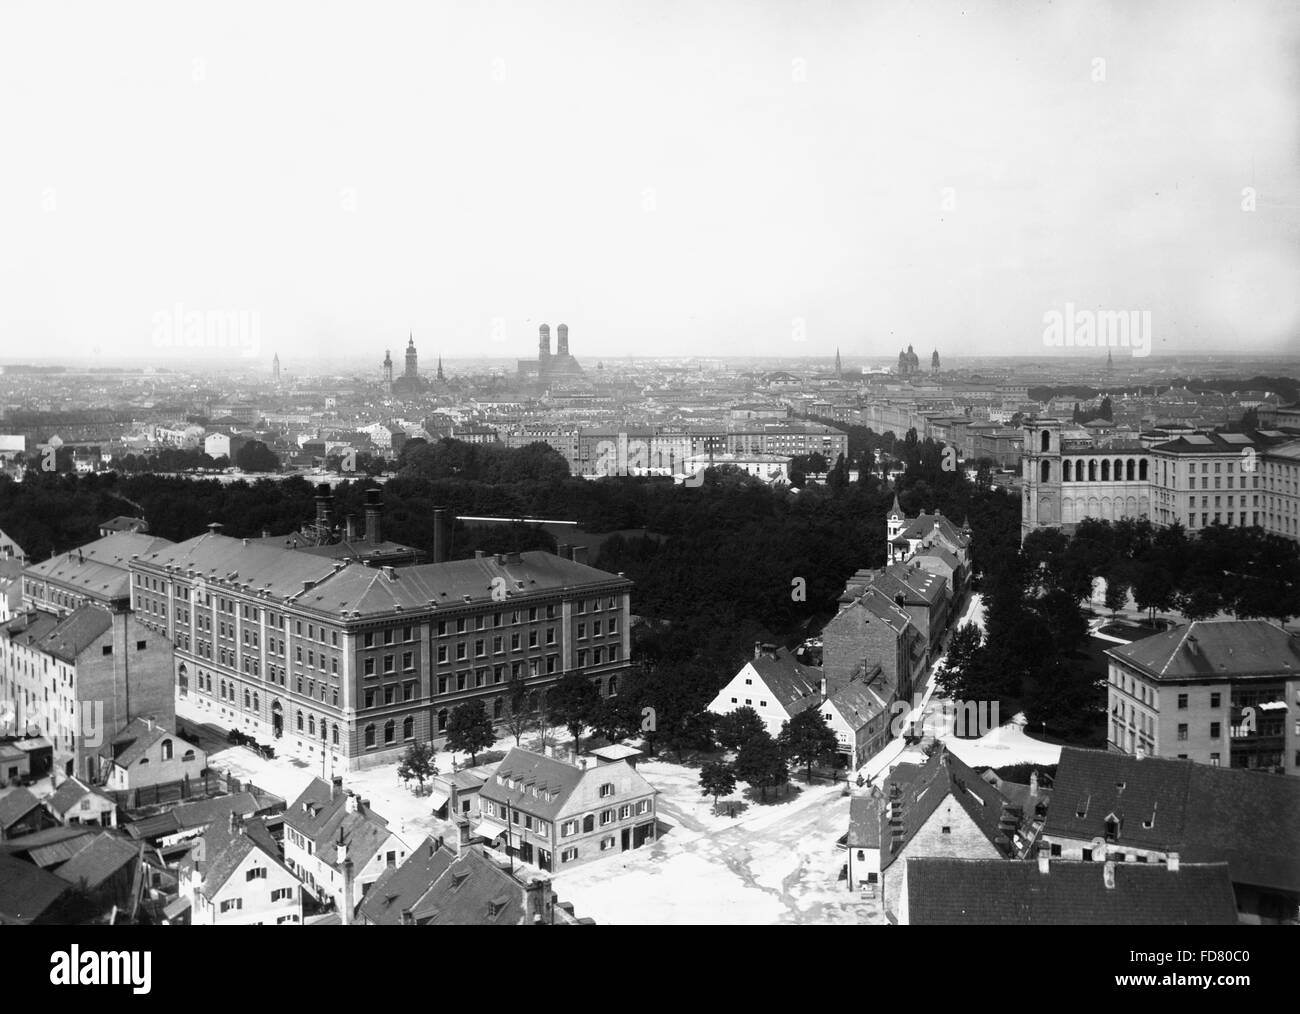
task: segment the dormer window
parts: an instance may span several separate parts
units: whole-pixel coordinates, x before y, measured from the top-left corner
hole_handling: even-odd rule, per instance
[[[1105,822],[1106,836],[1107,840],[1113,841],[1117,839],[1120,831],[1120,819],[1113,813],[1108,815]]]

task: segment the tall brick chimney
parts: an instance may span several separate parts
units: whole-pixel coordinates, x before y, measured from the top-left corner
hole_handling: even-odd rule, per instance
[[[365,534],[367,543],[371,545],[377,545],[382,542],[382,527],[383,495],[381,489],[367,489],[365,496]]]

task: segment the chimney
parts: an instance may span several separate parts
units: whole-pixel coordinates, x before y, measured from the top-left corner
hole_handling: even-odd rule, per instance
[[[340,827],[335,845],[336,849],[336,861],[341,867],[347,862],[347,847],[342,828]]]
[[[1031,772],[1029,784],[1029,790],[1028,794],[1030,798],[1037,798],[1039,790],[1038,774],[1036,770]]]
[[[763,654],[763,643],[760,641],[755,641],[754,643],[753,658],[756,660],[761,658]]]
[[[356,813],[358,810],[358,800],[355,794],[349,793],[345,802],[345,809],[347,813]]]
[[[343,878],[342,903],[340,907],[340,916],[342,924],[346,926],[352,925],[354,916],[353,905],[353,863],[346,853],[346,845],[343,840],[341,828],[338,846],[339,861]]]
[[[511,552],[506,554],[506,560],[507,564],[517,566],[522,563],[522,558],[520,552]]]
[[[571,559],[571,545],[562,543],[557,545],[557,555],[564,559]]]
[[[209,534],[215,535],[220,533],[220,531],[224,526],[218,522],[211,522],[206,526]]]
[[[1135,760],[1142,760],[1146,754],[1144,748],[1140,743],[1136,745],[1134,754]]]
[[[525,888],[526,902],[526,915],[532,922],[545,922],[547,914],[547,894],[548,882],[540,878],[534,878],[528,882]]]
[[[357,516],[353,513],[346,514],[345,528],[347,541],[352,542],[356,540],[357,536]]]
[[[1103,868],[1103,876],[1106,889],[1114,889],[1115,885],[1115,861],[1105,861]]]
[[[401,920],[400,924],[404,926],[415,925],[412,908],[404,908],[401,912]]]
[[[482,549],[475,549],[475,559],[480,560],[484,558],[485,554]]]
[[[263,539],[268,539],[272,536],[269,528],[264,527],[262,530],[261,535]]]
[[[343,780],[342,776],[334,776],[332,780],[331,799],[336,801],[343,790]]]
[[[447,555],[446,508],[441,506],[435,506],[433,510],[433,563],[442,563],[447,561]]]
[[[583,546],[573,545],[571,552],[571,561],[583,564],[587,564],[588,552],[588,547],[584,545]]]
[[[365,498],[365,518],[366,540],[370,545],[378,545],[382,540],[381,522],[383,509],[383,495],[381,490],[372,488],[366,491]]]
[[[1039,873],[1043,875],[1049,874],[1050,870],[1050,847],[1049,843],[1040,841],[1038,847],[1037,858]]]
[[[1167,867],[1170,872],[1179,872],[1180,866],[1180,854],[1176,851],[1172,851],[1167,854],[1166,863]]]
[[[329,531],[333,529],[334,519],[333,494],[328,484],[322,483],[317,485],[315,497],[316,513],[316,527]]]

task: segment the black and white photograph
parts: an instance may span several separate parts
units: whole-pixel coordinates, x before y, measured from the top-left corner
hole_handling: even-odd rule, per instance
[[[1147,1002],[1161,987],[1206,992],[1219,1003],[1284,976],[1246,926],[1300,926],[1300,6],[1269,0],[169,0],[2,0],[0,41],[0,926],[42,926],[5,944],[39,946],[5,981],[112,987],[136,996],[207,985],[181,926],[856,927],[866,954],[996,946],[1014,967],[1029,946],[1094,953],[1077,988]],[[361,935],[359,954],[386,954],[394,940]],[[256,968],[253,981],[290,988],[289,973]]]

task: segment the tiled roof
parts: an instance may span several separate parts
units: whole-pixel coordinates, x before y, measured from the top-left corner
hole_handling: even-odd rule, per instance
[[[439,849],[432,838],[426,838],[407,858],[400,866],[386,868],[366,892],[358,911],[358,917],[377,925],[400,925],[403,910],[412,909],[429,890],[432,885],[451,865],[455,857],[454,852],[445,848]]]
[[[827,703],[834,707],[855,732],[877,716],[888,709],[888,702],[868,683],[855,680],[846,684],[829,697]]]
[[[28,568],[29,575],[40,580],[52,580],[98,598],[123,598],[129,594],[129,577],[128,566],[132,556],[148,554],[171,544],[168,540],[132,532],[117,532],[87,544],[74,551],[58,555]]]
[[[0,852],[0,925],[21,925],[33,922],[52,909],[69,889],[69,885],[62,879],[25,861],[19,860],[4,852]]]
[[[106,608],[89,603],[79,607],[60,620],[38,643],[38,647],[53,656],[72,663],[111,627],[112,615]]]
[[[26,647],[35,647],[53,629],[58,625],[58,617],[54,614],[39,610],[30,610],[14,617],[0,627],[5,638],[14,644]]]
[[[1300,860],[1295,843],[1300,840],[1300,781],[1286,776],[1198,764],[1193,761],[1146,757],[1141,759],[1117,752],[1065,747],[1062,751],[1043,834],[1088,842],[1105,836],[1107,818],[1112,814],[1121,821],[1114,845],[1180,853],[1180,858],[1199,862],[1228,861],[1233,882],[1300,892]]]
[[[135,718],[110,741],[108,748],[112,754],[114,763],[124,768],[128,768],[143,755],[153,744],[166,737],[177,738],[175,734],[156,724],[152,729],[144,718]]]
[[[78,804],[82,798],[88,795],[94,795],[105,801],[109,800],[102,792],[83,783],[74,776],[65,780],[48,800],[47,804],[54,813],[61,815]]]
[[[799,663],[788,650],[782,648],[773,653],[776,657],[766,654],[748,661],[747,665],[753,669],[774,697],[791,713],[820,702],[821,670]]]
[[[91,839],[70,859],[55,871],[60,878],[74,885],[84,881],[89,889],[96,888],[126,865],[139,857],[139,848],[108,832],[104,832]]]
[[[0,829],[6,829],[16,823],[34,809],[38,809],[41,805],[39,799],[25,788],[19,787],[0,797]]]
[[[506,802],[543,819],[554,820],[586,773],[575,765],[516,747],[511,749],[498,766],[495,776],[484,783],[481,793],[483,798],[497,802]],[[509,783],[517,781],[521,786],[517,789],[509,787]],[[501,784],[497,779],[502,779],[508,784]],[[534,787],[538,794],[531,794]]]
[[[465,851],[433,884],[430,889],[413,907],[412,916],[419,925],[518,925],[524,917],[523,887],[476,849]]]
[[[1263,619],[1198,621],[1109,650],[1108,654],[1150,675],[1173,680],[1193,678],[1258,675],[1294,677],[1300,673],[1300,638]]]
[[[337,863],[337,844],[341,837],[347,849],[346,855],[358,870],[369,862],[391,832],[387,820],[357,799],[357,809],[353,812],[348,811],[347,802],[351,793],[341,789],[335,792],[335,787],[319,778],[315,778],[285,812],[285,823],[314,842],[316,853],[321,861],[332,867]]]
[[[203,834],[201,860],[194,858],[196,853],[192,851],[182,862],[183,869],[194,863],[202,877],[201,890],[205,897],[211,898],[220,890],[247,855],[255,851],[259,851],[268,862],[288,872],[279,855],[279,849],[262,819],[254,818],[232,828],[229,821],[215,821]]]
[[[503,587],[509,598],[586,586],[627,587],[631,582],[595,568],[540,551],[521,553],[516,564],[507,555],[500,563],[495,556],[392,568],[351,565],[337,566],[331,559],[258,540],[244,540],[208,533],[145,556],[150,565],[191,569],[216,581],[228,581],[281,598],[293,597],[298,606],[334,615],[356,611],[364,615],[391,615],[400,610],[413,610],[492,602],[494,590]]]
[[[850,804],[850,819],[847,843],[849,847],[879,848],[881,839],[880,835],[881,825],[879,817],[880,800],[873,794],[852,797]]]
[[[885,787],[879,810],[882,870],[888,867],[945,800],[951,796],[973,820],[985,837],[1006,856],[1014,850],[1006,828],[1002,826],[1003,816],[1013,811],[1001,793],[945,748],[939,748],[920,766],[905,764],[896,766],[884,783]],[[890,817],[890,800],[900,812],[900,834],[896,835]],[[898,795],[892,792],[892,785],[898,785]]]
[[[1080,924],[1133,925],[1229,925],[1238,922],[1235,899],[1226,864],[1183,865],[1175,872],[1162,865],[1052,861],[1047,873],[1040,872],[1038,860],[909,858],[905,871],[908,919],[911,925],[1057,925]],[[1113,887],[1106,884],[1107,870],[1113,878]]]

